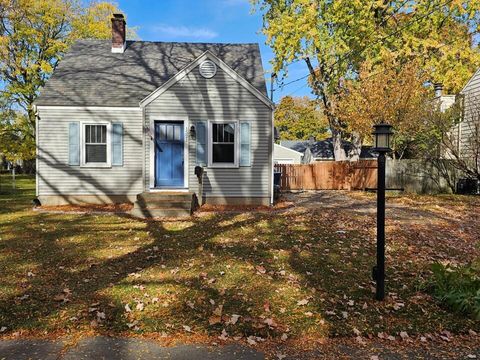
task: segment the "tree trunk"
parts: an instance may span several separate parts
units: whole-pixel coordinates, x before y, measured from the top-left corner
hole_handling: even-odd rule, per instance
[[[344,149],[342,142],[342,136],[341,131],[338,130],[333,127],[331,127],[333,148],[334,154],[334,160],[337,161],[344,161],[347,159],[345,150]]]
[[[359,161],[362,147],[362,139],[359,133],[355,131],[352,135],[352,146],[350,150],[349,149],[348,157],[350,161]]]
[[[333,114],[332,109],[332,105],[327,95],[324,91],[325,87],[321,85],[316,73],[311,63],[309,57],[305,58],[305,59],[312,81],[313,86],[312,87],[313,91],[317,97],[321,99],[323,103],[323,110],[329,122],[329,126],[332,133],[332,141],[333,145],[334,157],[335,161],[343,161],[347,159],[345,150],[343,146],[342,139],[342,133],[339,122],[335,115]],[[320,74],[324,72],[319,71]]]

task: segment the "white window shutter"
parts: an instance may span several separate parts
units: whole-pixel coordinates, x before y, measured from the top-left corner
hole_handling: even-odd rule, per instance
[[[68,164],[72,166],[80,166],[80,122],[69,122],[69,153]]]
[[[244,166],[246,167],[251,166],[251,131],[249,122],[241,122],[240,125],[240,166]]]
[[[207,163],[207,154],[208,156],[207,147],[207,123],[204,121],[197,121],[196,124],[196,164],[204,167]]]
[[[111,149],[112,153],[112,166],[123,166],[123,123],[112,123]]]

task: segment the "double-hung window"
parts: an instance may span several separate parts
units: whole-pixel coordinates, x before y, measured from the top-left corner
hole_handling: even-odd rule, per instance
[[[106,124],[83,124],[83,164],[86,166],[109,166],[110,164],[109,144],[110,138],[110,125],[105,123]]]
[[[209,137],[210,142],[209,151],[209,165],[215,167],[234,167],[238,166],[237,146],[238,140],[237,122],[210,122]]]

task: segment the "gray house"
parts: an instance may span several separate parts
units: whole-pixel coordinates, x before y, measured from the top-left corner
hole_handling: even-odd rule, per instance
[[[463,99],[463,118],[456,128],[456,138],[460,140],[456,143],[458,147],[457,152],[460,157],[468,159],[471,159],[472,163],[480,165],[480,90],[480,68],[479,68],[460,92]]]
[[[311,140],[283,140],[279,142],[281,146],[295,151],[299,153],[303,154],[302,163],[312,163],[316,161],[334,161],[334,150],[332,137],[321,141]],[[377,158],[377,154],[371,150],[371,146],[362,146],[360,157],[361,160],[371,160]],[[350,142],[343,140],[343,146],[348,153],[353,146]]]
[[[267,96],[259,48],[257,44],[222,44],[125,41],[125,22],[123,16],[117,13],[112,20],[112,41],[88,40],[76,42],[61,62],[35,102],[37,117],[37,196],[42,204],[101,203],[135,202],[135,211],[143,216],[174,215],[191,212],[192,199],[199,198],[203,203],[226,204],[271,204],[273,191],[273,105]],[[196,175],[195,167],[203,168],[203,178]]]

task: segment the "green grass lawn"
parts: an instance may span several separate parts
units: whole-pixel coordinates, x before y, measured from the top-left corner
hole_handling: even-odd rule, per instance
[[[395,335],[404,330],[413,336],[445,330],[463,333],[471,329],[480,330],[479,324],[463,316],[449,312],[420,290],[431,263],[431,258],[416,257],[400,232],[389,245],[388,298],[383,304],[373,300],[370,270],[375,260],[374,219],[370,216],[348,217],[334,211],[296,209],[283,213],[204,214],[187,220],[171,222],[137,220],[121,215],[55,214],[32,211],[31,201],[34,196],[34,179],[20,177],[17,183],[18,191],[0,194],[0,324],[6,337],[14,333],[29,335],[103,333],[107,334],[218,337],[224,328],[229,338],[253,336],[276,341],[325,337],[352,336],[358,331],[364,336],[384,332]]]

